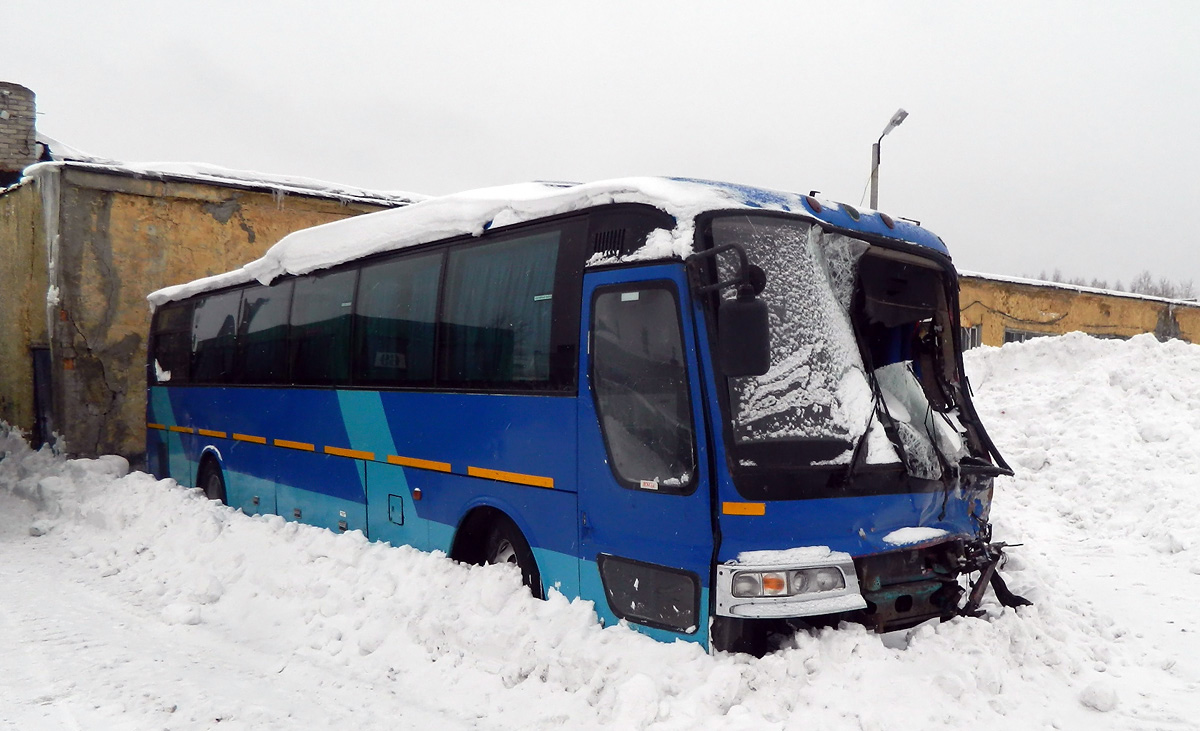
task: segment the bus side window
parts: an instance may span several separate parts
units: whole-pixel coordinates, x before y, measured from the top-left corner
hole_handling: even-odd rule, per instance
[[[288,281],[270,286],[256,286],[245,290],[242,302],[238,348],[238,360],[243,383],[264,385],[269,384],[283,384],[288,382],[287,356],[288,311],[294,282]]]
[[[290,318],[290,356],[292,383],[299,385],[328,385],[349,383],[350,339],[354,292],[357,270],[342,270],[331,273],[307,275],[296,280]]]
[[[434,372],[434,336],[442,254],[438,252],[389,260],[363,267],[358,284],[354,353],[355,383],[377,385],[432,384]]]
[[[192,380],[197,383],[231,383],[234,379],[234,361],[238,312],[242,291],[233,291],[210,296],[197,302],[195,306],[192,328]]]
[[[636,291],[627,286],[597,290],[592,306],[592,387],[611,466],[624,485],[673,492],[691,492],[696,468],[690,401],[679,315],[674,290],[665,284],[638,283]]]
[[[545,386],[550,384],[550,354],[555,275],[561,231],[554,230],[467,248],[452,250],[449,254],[443,310],[439,378],[444,385],[472,387],[493,386],[515,388]]]
[[[154,319],[152,349],[153,353],[152,357],[155,368],[152,374],[155,383],[188,383],[190,378],[192,316],[192,303],[172,303],[157,309]]]

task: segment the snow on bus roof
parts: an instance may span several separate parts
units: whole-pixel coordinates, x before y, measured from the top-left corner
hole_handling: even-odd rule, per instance
[[[304,274],[363,257],[456,236],[477,236],[496,228],[613,203],[645,203],[672,215],[678,223],[674,231],[653,233],[642,248],[622,258],[629,261],[687,257],[691,252],[694,216],[706,211],[746,209],[795,212],[847,228],[910,241],[946,253],[940,239],[918,226],[899,220],[887,227],[879,216],[818,198],[819,206],[812,207],[807,196],[717,182],[678,178],[637,177],[578,184],[536,182],[481,189],[427,199],[399,208],[343,219],[288,234],[261,257],[236,270],[157,290],[148,296],[151,308],[203,292],[256,281],[266,285],[279,276]]]

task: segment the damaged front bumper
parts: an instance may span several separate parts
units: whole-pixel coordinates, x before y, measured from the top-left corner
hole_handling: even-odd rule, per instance
[[[983,591],[991,584],[1002,604],[1015,607],[1029,602],[1008,592],[996,569],[1002,561],[1005,544],[959,538],[931,542],[894,551],[855,558],[846,553],[808,549],[778,552],[782,559],[792,554],[791,560],[733,560],[717,567],[714,588],[714,616],[741,619],[798,619],[833,615],[864,624],[880,632],[905,629],[932,619],[947,619],[960,615],[976,616]],[[961,577],[975,572],[979,574],[965,603]],[[812,556],[795,560],[796,552],[809,552]],[[772,552],[756,552],[768,557]]]

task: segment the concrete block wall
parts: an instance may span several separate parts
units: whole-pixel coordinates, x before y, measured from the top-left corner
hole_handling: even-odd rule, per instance
[[[0,171],[9,172],[19,171],[37,160],[35,132],[35,100],[33,91],[18,84],[0,81]]]

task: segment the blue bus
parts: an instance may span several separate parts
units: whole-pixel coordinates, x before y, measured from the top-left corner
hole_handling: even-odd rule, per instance
[[[994,476],[1011,473],[977,417],[962,368],[956,273],[943,241],[915,223],[813,197],[692,179],[637,178],[578,185],[538,183],[452,195],[296,232],[241,269],[154,293],[148,363],[147,456],[149,470],[250,514],[267,514],[445,554],[464,563],[514,563],[536,597],[553,590],[593,601],[602,623],[623,621],[653,637],[701,642],[711,649],[763,652],[770,638],[800,626],[851,619],[885,631],[976,611],[989,583],[1005,604],[1020,604],[995,573],[1004,545],[992,541],[989,514]]]

